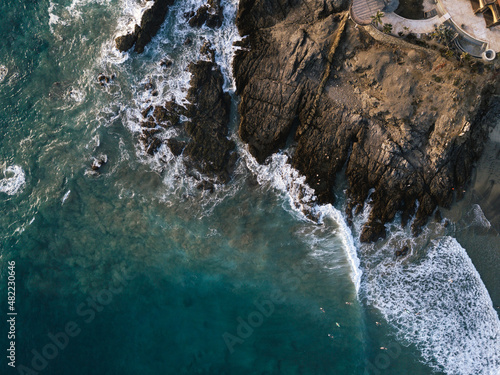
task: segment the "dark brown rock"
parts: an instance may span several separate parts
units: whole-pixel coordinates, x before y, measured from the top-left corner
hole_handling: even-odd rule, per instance
[[[215,187],[213,183],[205,180],[203,181],[197,185],[197,189],[199,190],[203,190],[208,191],[211,193],[213,193],[215,189]]]
[[[320,203],[334,202],[335,175],[344,169],[348,180],[348,217],[360,213],[371,191],[371,214],[361,233],[360,241],[374,241],[385,236],[385,223],[392,221],[397,212],[401,212],[403,226],[413,217],[412,232],[417,235],[437,206],[450,207],[455,196],[459,199],[470,178],[473,164],[480,154],[492,117],[491,113],[500,107],[498,97],[493,96],[487,82],[495,82],[486,73],[482,76],[446,60],[433,51],[404,46],[394,47],[377,43],[361,28],[348,24],[336,50],[330,51],[341,20],[335,11],[346,6],[345,2],[314,0],[295,1],[265,0],[241,0],[236,21],[241,35],[246,37],[241,43],[243,48],[237,52],[233,63],[237,92],[241,96],[239,134],[259,163],[291,142],[296,145],[291,164],[305,175],[309,185],[314,188]],[[453,83],[457,77],[468,80],[459,91]],[[435,66],[442,66],[437,74]]]
[[[199,28],[205,24],[207,26],[211,28],[218,28],[222,25],[223,19],[223,9],[220,4],[220,0],[209,0],[207,5],[202,6],[195,12],[189,13],[189,22],[190,26]]]
[[[122,36],[118,36],[115,40],[115,44],[117,49],[122,52],[128,51],[136,43],[139,33],[141,29],[139,25],[135,25],[134,30],[131,32],[127,34]]]
[[[116,37],[115,42],[116,48],[123,52],[127,51],[134,46],[134,51],[138,53],[142,53],[145,47],[158,32],[167,14],[169,6],[173,5],[176,0],[154,0],[153,6],[145,11],[142,16],[140,25],[135,25],[134,31],[122,36]]]
[[[206,56],[213,62],[215,61],[215,50],[210,42],[211,41],[205,41],[201,48],[200,49],[200,53]]]
[[[185,148],[187,143],[182,141],[177,140],[172,138],[167,140],[167,145],[175,157],[176,156],[180,156]]]
[[[397,250],[395,253],[395,256],[398,257],[402,257],[406,256],[409,252],[409,248],[408,246],[404,246],[401,250]]]
[[[99,171],[101,167],[107,163],[108,159],[107,160],[107,155],[101,155],[98,157],[93,159],[91,166],[91,169],[94,171]]]
[[[153,115],[159,125],[163,127],[175,126],[179,124],[180,120],[180,116],[185,112],[184,108],[173,101],[170,101],[165,104],[165,107],[157,106],[154,108]]]
[[[160,62],[160,66],[164,67],[165,68],[171,67],[173,65],[173,61],[169,59],[164,59]]]
[[[147,90],[152,90],[156,88],[156,86],[153,81],[149,81],[144,85],[144,89]]]
[[[231,155],[234,151],[235,144],[227,138],[228,132],[230,101],[229,95],[223,91],[223,77],[219,67],[212,62],[201,61],[190,64],[189,69],[192,75],[189,92],[187,98],[191,104],[188,107],[186,115],[191,119],[185,126],[187,133],[191,138],[183,153],[190,158],[201,172],[209,176],[216,177],[226,182],[230,179]]]
[[[159,139],[155,138],[151,138],[151,142],[147,145],[146,146],[146,153],[150,155],[154,155],[160,147],[162,143]]]
[[[156,126],[157,125],[152,116],[149,116],[146,121],[141,122],[141,126],[145,128],[155,128]]]
[[[142,53],[145,47],[158,32],[167,14],[169,6],[173,5],[176,0],[156,0],[153,6],[145,11],[141,19],[141,28],[137,36],[137,40],[135,44],[134,50],[138,53]]]
[[[141,131],[140,140],[147,154],[152,155],[158,150],[162,143],[161,140],[155,136],[163,130],[156,128],[146,128]]]
[[[149,106],[141,112],[142,116],[145,118],[147,118],[152,110],[153,108],[153,106],[149,105],[151,106]]]

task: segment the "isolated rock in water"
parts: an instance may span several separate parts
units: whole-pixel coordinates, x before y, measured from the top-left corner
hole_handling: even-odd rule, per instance
[[[223,77],[219,67],[212,62],[199,61],[188,66],[192,76],[187,98],[190,103],[186,115],[191,119],[186,124],[186,132],[191,138],[184,151],[184,155],[188,156],[198,169],[203,173],[211,177],[217,177],[223,182],[227,182],[230,177],[236,156],[234,152],[235,144],[227,138],[228,134],[230,103],[230,96],[223,91]]]
[[[164,59],[160,62],[160,66],[164,67],[165,68],[171,67],[173,65],[173,61],[169,59]]]
[[[402,257],[406,256],[409,252],[409,247],[407,246],[405,246],[400,250],[395,251],[395,256],[398,257]]]
[[[500,112],[500,104],[495,92],[493,73],[487,70],[480,74],[440,56],[437,52],[401,43],[396,47],[378,43],[362,28],[348,23],[335,50],[331,50],[343,16],[334,12],[347,9],[347,2],[322,0],[289,1],[285,7],[280,0],[241,0],[236,21],[241,36],[247,36],[240,44],[244,47],[236,53],[233,65],[237,91],[241,98],[239,135],[260,163],[290,142],[295,145],[291,164],[305,175],[307,183],[315,190],[319,203],[333,203],[335,176],[344,169],[349,183],[347,214],[360,213],[371,190],[371,214],[361,233],[361,241],[374,241],[385,236],[385,223],[392,221],[397,212],[401,212],[404,224],[413,217],[412,230],[416,235],[437,206],[449,207],[455,198],[459,198],[470,178],[473,164],[480,155],[489,127]]]
[[[213,193],[215,189],[214,185],[212,182],[204,180],[195,187],[199,190],[203,190],[208,191],[211,193]]]
[[[106,86],[110,83],[116,78],[115,74],[113,74],[110,76],[108,76],[103,73],[101,73],[97,78],[98,83],[102,86]]]
[[[107,163],[107,155],[101,155],[98,157],[93,159],[91,166],[91,169],[94,171],[98,171],[103,165]]]
[[[140,31],[140,27],[137,25],[135,25],[134,30],[126,35],[120,36],[115,39],[115,44],[117,49],[122,52],[128,51],[136,42]]]

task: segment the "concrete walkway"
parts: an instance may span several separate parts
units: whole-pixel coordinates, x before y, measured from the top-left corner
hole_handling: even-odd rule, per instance
[[[486,28],[485,22],[482,14],[474,14],[469,0],[438,0],[438,10],[449,14],[453,23],[465,33],[478,40],[488,42],[488,48],[492,49],[496,52],[500,52],[500,26],[495,26],[490,28]]]
[[[393,13],[388,13],[382,18],[383,24],[388,23],[393,25],[392,34],[397,35],[400,31],[407,35],[410,31],[414,34],[424,34],[433,32],[435,28],[446,20],[445,16],[441,17],[437,16],[427,19],[419,20],[413,20],[404,18],[392,12]],[[405,30],[404,27],[408,27],[408,31]]]

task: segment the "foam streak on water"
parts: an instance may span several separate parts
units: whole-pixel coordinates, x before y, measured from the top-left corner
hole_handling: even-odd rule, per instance
[[[319,223],[323,222],[325,218],[330,218],[339,226],[338,230],[344,246],[345,252],[351,268],[351,277],[357,293],[359,290],[362,272],[359,266],[359,261],[354,243],[352,234],[342,214],[334,207],[330,204],[326,205],[321,205],[317,204],[313,189],[309,187],[305,181],[305,176],[302,175],[288,163],[288,156],[284,154],[275,154],[270,157],[267,164],[259,164],[253,156],[248,151],[246,147],[241,147],[241,152],[248,167],[257,177],[259,184],[268,184],[286,195],[291,206],[295,213],[304,218],[304,215],[316,217]]]

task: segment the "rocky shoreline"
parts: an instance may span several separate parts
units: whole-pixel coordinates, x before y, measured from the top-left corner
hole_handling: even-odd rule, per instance
[[[291,162],[307,179],[308,184],[315,189],[320,203],[332,203],[335,198],[333,193],[336,174],[344,171],[349,182],[347,215],[359,214],[368,198],[372,206],[370,216],[362,231],[360,241],[369,242],[385,237],[385,226],[400,211],[404,227],[413,217],[412,228],[415,236],[439,206],[448,208],[455,199],[460,199],[469,182],[474,163],[479,157],[493,119],[500,114],[499,87],[495,83],[495,71],[486,69],[479,73],[440,56],[436,51],[378,43],[360,27],[349,22],[333,56],[328,55],[341,23],[340,12],[347,10],[347,4],[342,2],[313,0],[282,2],[278,0],[255,1],[241,0],[237,23],[241,35],[245,37],[243,48],[235,57],[234,68],[238,93],[241,98],[239,109],[241,117],[239,133],[259,163],[288,144],[295,148]],[[324,83],[323,74],[328,68],[331,72]]]
[[[174,0],[154,0],[153,5],[144,12],[141,19],[141,25],[134,25],[134,30],[122,36],[118,36],[115,40],[116,47],[119,51],[124,52],[134,47],[134,51],[138,53],[142,53],[145,47],[157,33],[163,23],[168,12],[169,7],[176,1]]]
[[[494,65],[474,69],[442,56],[436,51],[404,43],[389,44],[378,42],[363,28],[347,19],[348,2],[340,0],[262,0],[240,0],[236,23],[243,40],[233,62],[240,114],[239,134],[259,163],[285,147],[292,149],[291,164],[305,176],[308,183],[315,190],[319,203],[333,203],[336,175],[344,172],[349,183],[347,213],[348,219],[360,213],[368,199],[373,209],[359,239],[365,243],[385,237],[385,225],[400,213],[403,227],[411,223],[415,236],[432,215],[440,221],[439,207],[448,207],[463,196],[469,182],[475,161],[479,158],[493,120],[500,115],[499,85],[495,83],[499,74]],[[200,61],[189,66],[192,77],[188,98],[190,104],[186,110],[171,103],[146,111],[142,138],[146,152],[153,154],[162,143],[155,136],[159,126],[177,126],[181,113],[191,119],[185,126],[186,140],[168,140],[167,145],[175,155],[185,155],[188,163],[209,177],[222,182],[228,182],[236,159],[235,144],[227,139],[230,97],[222,90],[223,76],[213,60],[213,54],[208,46],[205,51],[210,61]],[[192,27],[219,27],[222,21],[220,1],[210,0],[207,5],[185,16]],[[172,5],[173,1],[155,0],[158,17],[143,17],[140,30],[159,30],[158,20],[166,15],[165,4]],[[134,43],[137,53],[144,49],[139,37]]]
[[[234,142],[228,139],[228,130],[231,99],[228,93],[223,92],[224,80],[220,68],[212,61],[201,60],[190,64],[189,69],[192,76],[187,97],[190,104],[185,107],[180,106],[173,101],[168,101],[162,106],[149,106],[142,114],[145,120],[141,122],[141,132],[140,139],[147,154],[154,155],[159,149],[162,143],[161,136],[162,128],[181,127],[178,137],[167,139],[166,144],[175,156],[183,155],[186,165],[190,170],[195,169],[211,179],[212,183],[201,185],[202,188],[213,189],[212,184],[216,182],[225,183],[229,182],[237,157]],[[181,116],[185,116],[188,120],[181,123]],[[210,49],[206,52],[210,55]]]

